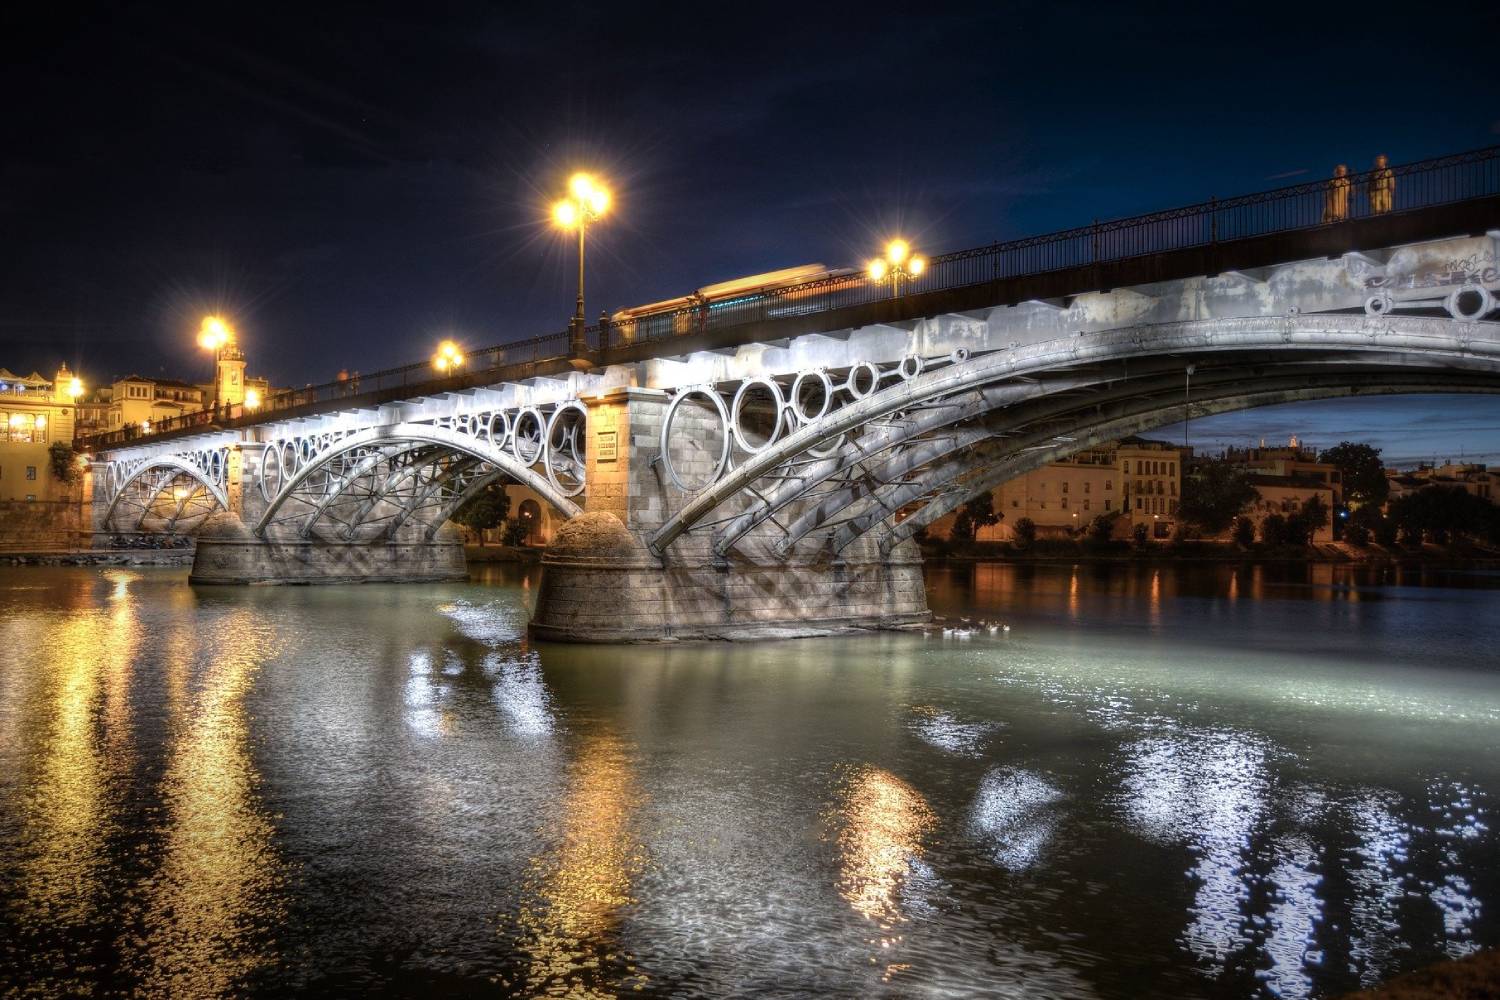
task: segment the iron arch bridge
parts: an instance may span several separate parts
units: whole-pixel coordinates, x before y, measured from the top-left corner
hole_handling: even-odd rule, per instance
[[[248,526],[255,537],[374,543],[406,539],[429,540],[467,499],[493,482],[511,482],[526,486],[565,517],[576,516],[584,489],[586,409],[576,398],[550,404],[472,409],[433,419],[298,431],[292,426],[257,447],[240,447],[246,457],[240,483],[251,495],[244,509],[260,512]],[[103,476],[109,492],[104,524],[107,530],[195,530],[213,511],[229,509],[227,490],[232,447],[226,445],[182,455],[156,455],[133,461],[111,461]]]
[[[1486,291],[1472,302],[1449,299],[1447,315],[1394,315],[1378,296],[1362,310],[1140,324],[988,350],[960,348],[941,355],[910,354],[892,364],[861,360],[842,368],[685,386],[674,392],[661,424],[660,466],[678,501],[646,542],[657,557],[707,548],[714,557],[837,557],[862,539],[875,540],[883,554],[964,502],[1022,473],[1097,443],[1193,417],[1275,403],[1363,394],[1500,391],[1500,322],[1491,321],[1496,299]]]

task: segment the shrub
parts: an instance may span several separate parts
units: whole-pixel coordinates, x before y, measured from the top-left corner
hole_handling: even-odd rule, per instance
[[[1261,523],[1261,539],[1264,544],[1273,547],[1284,545],[1287,541],[1287,519],[1279,514],[1269,514]]]
[[[1345,529],[1345,540],[1350,544],[1359,548],[1367,547],[1370,541],[1371,534],[1368,528],[1360,524],[1354,524]]]
[[[1134,544],[1138,547],[1144,548],[1148,542],[1149,532],[1148,526],[1144,523],[1137,523],[1132,530],[1132,537]]]
[[[1036,525],[1030,518],[1024,517],[1016,522],[1014,528],[1015,535],[1018,546],[1022,548],[1028,547],[1036,540]]]
[[[1236,520],[1231,539],[1240,547],[1248,549],[1254,543],[1255,529],[1254,523],[1250,518],[1241,517]]]

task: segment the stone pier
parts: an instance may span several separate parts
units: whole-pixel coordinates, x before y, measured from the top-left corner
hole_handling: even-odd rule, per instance
[[[683,537],[658,558],[646,547],[650,535],[689,498],[666,486],[659,457],[667,394],[630,387],[590,401],[588,510],[562,527],[543,556],[541,581],[530,633],[539,640],[601,642],[787,637],[909,625],[929,620],[920,555],[909,541],[883,556],[874,542],[856,544],[837,558],[815,545],[781,555],[767,542],[745,543],[727,557],[716,556],[708,537]],[[674,444],[674,465],[686,475],[710,473],[716,425],[707,412],[684,417],[684,445]]]

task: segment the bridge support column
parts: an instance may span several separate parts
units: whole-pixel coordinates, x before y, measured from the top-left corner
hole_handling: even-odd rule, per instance
[[[683,536],[658,558],[648,546],[654,532],[692,497],[671,485],[661,463],[662,426],[670,399],[665,393],[631,388],[617,390],[590,403],[587,511],[561,527],[545,554],[531,632],[538,639],[575,642],[653,641],[679,639],[742,639],[819,635],[858,629],[901,626],[929,619],[919,553],[909,541],[885,556],[873,542],[852,546],[839,559],[817,546],[800,547],[784,556],[767,540],[750,539],[722,557],[713,550],[711,529]],[[692,412],[682,407],[675,419],[671,443],[674,467],[687,476],[709,471],[722,432],[712,411]]]

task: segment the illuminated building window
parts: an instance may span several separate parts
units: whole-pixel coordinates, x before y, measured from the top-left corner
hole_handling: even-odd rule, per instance
[[[0,426],[0,440],[23,443],[41,443],[47,440],[46,430],[47,424],[46,416],[42,414],[14,412],[3,414],[3,426]]]

